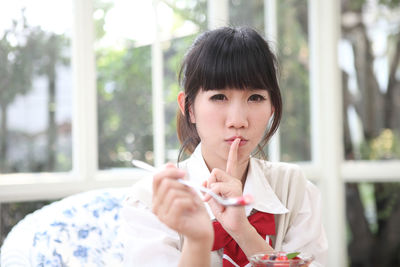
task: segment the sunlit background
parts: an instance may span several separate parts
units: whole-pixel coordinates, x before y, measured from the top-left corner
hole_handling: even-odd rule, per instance
[[[324,221],[330,243],[329,266],[400,266],[400,103],[400,0],[331,0],[323,4],[316,0],[113,0],[60,0],[12,1],[0,0],[0,245],[11,228],[28,213],[54,200],[89,189],[114,186],[130,186],[142,173],[131,166],[131,159],[140,159],[156,165],[177,159],[179,143],[175,134],[176,96],[180,89],[177,79],[177,72],[184,54],[197,34],[209,28],[226,25],[254,27],[269,40],[278,57],[284,112],[280,130],[266,150],[270,159],[298,163],[311,181],[318,185],[324,198]]]

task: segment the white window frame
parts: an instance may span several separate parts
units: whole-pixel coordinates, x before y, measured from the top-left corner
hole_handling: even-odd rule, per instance
[[[318,184],[323,200],[324,214],[324,222],[329,242],[328,266],[346,266],[347,254],[345,232],[345,207],[344,184],[348,182],[400,182],[400,160],[384,161],[346,161],[343,157],[343,148],[341,79],[338,62],[337,46],[340,36],[340,1],[328,1],[308,0],[309,16],[310,76],[312,160],[308,162],[299,162],[307,177]],[[0,174],[0,202],[29,201],[47,199],[57,199],[76,193],[97,188],[129,186],[140,178],[144,172],[136,169],[98,170],[97,104],[95,54],[93,47],[94,41],[93,21],[92,17],[93,5],[92,0],[74,0],[74,32],[72,41],[73,97],[73,168],[71,172],[59,173],[33,173]],[[159,28],[157,21],[155,31],[156,39],[152,46],[152,86],[154,111],[153,117],[154,125],[154,143],[155,165],[164,164],[165,154],[163,96],[162,50],[158,36]],[[209,29],[228,24],[229,8],[227,0],[208,0],[208,11]],[[276,0],[264,0],[265,14],[266,36],[277,42],[276,16]],[[279,131],[270,147],[270,159],[279,161]],[[156,18],[158,0],[153,1]]]

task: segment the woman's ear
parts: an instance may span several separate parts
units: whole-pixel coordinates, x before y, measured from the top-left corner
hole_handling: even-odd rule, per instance
[[[183,116],[187,115],[185,113],[185,93],[181,91],[181,92],[178,93],[178,97],[177,97],[179,108],[181,112],[183,115]],[[189,109],[190,121],[193,123],[195,123],[195,120],[192,108],[190,105]]]
[[[177,100],[179,107],[180,110],[183,115],[185,116],[185,93],[181,91],[181,92],[178,93]]]

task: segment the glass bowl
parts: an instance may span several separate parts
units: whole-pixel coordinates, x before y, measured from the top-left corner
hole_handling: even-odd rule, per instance
[[[314,260],[314,256],[306,253],[301,253],[296,257],[292,259],[288,259],[284,260],[285,256],[289,253],[285,252],[273,252],[275,253],[263,254],[256,254],[249,257],[250,264],[254,267],[308,267],[313,260]]]

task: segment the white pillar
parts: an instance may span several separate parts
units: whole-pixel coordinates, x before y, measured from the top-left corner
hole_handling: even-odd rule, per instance
[[[277,52],[278,30],[277,11],[277,7],[276,0],[264,0],[264,22],[265,34],[266,38],[269,42],[275,54]]]
[[[165,155],[165,125],[164,112],[163,89],[163,55],[160,38],[160,30],[158,12],[157,12],[159,0],[153,0],[153,5],[155,22],[154,24],[155,38],[152,47],[151,53],[152,59],[152,99],[153,121],[153,134],[154,156],[154,165],[157,167],[164,163]]]
[[[264,0],[264,20],[265,36],[267,41],[268,41],[273,52],[277,55],[278,37],[278,29],[277,13],[276,0]],[[279,128],[274,135],[269,143],[268,148],[268,160],[276,162],[280,160],[280,132]]]
[[[321,171],[320,187],[323,199],[323,209],[324,223],[329,242],[328,259],[327,263],[329,267],[347,266],[347,254],[345,232],[345,211],[343,182],[340,169],[343,160],[342,101],[341,78],[338,63],[338,55],[337,50],[340,33],[340,1],[329,1],[309,0],[309,9],[310,19],[309,23],[310,43],[310,59],[312,98],[312,122],[316,124],[312,131],[313,147],[313,158],[315,163]]]
[[[73,123],[72,127],[73,163],[73,170],[74,174],[85,179],[93,179],[94,175],[98,168],[98,155],[97,112],[97,101],[94,46],[93,45],[94,40],[93,9],[93,4],[91,0],[74,0],[74,12],[72,46],[72,57],[71,62],[73,73]]]
[[[229,24],[229,4],[228,0],[208,0],[207,5],[207,10],[208,28],[210,29],[214,29],[220,27],[225,26]]]

